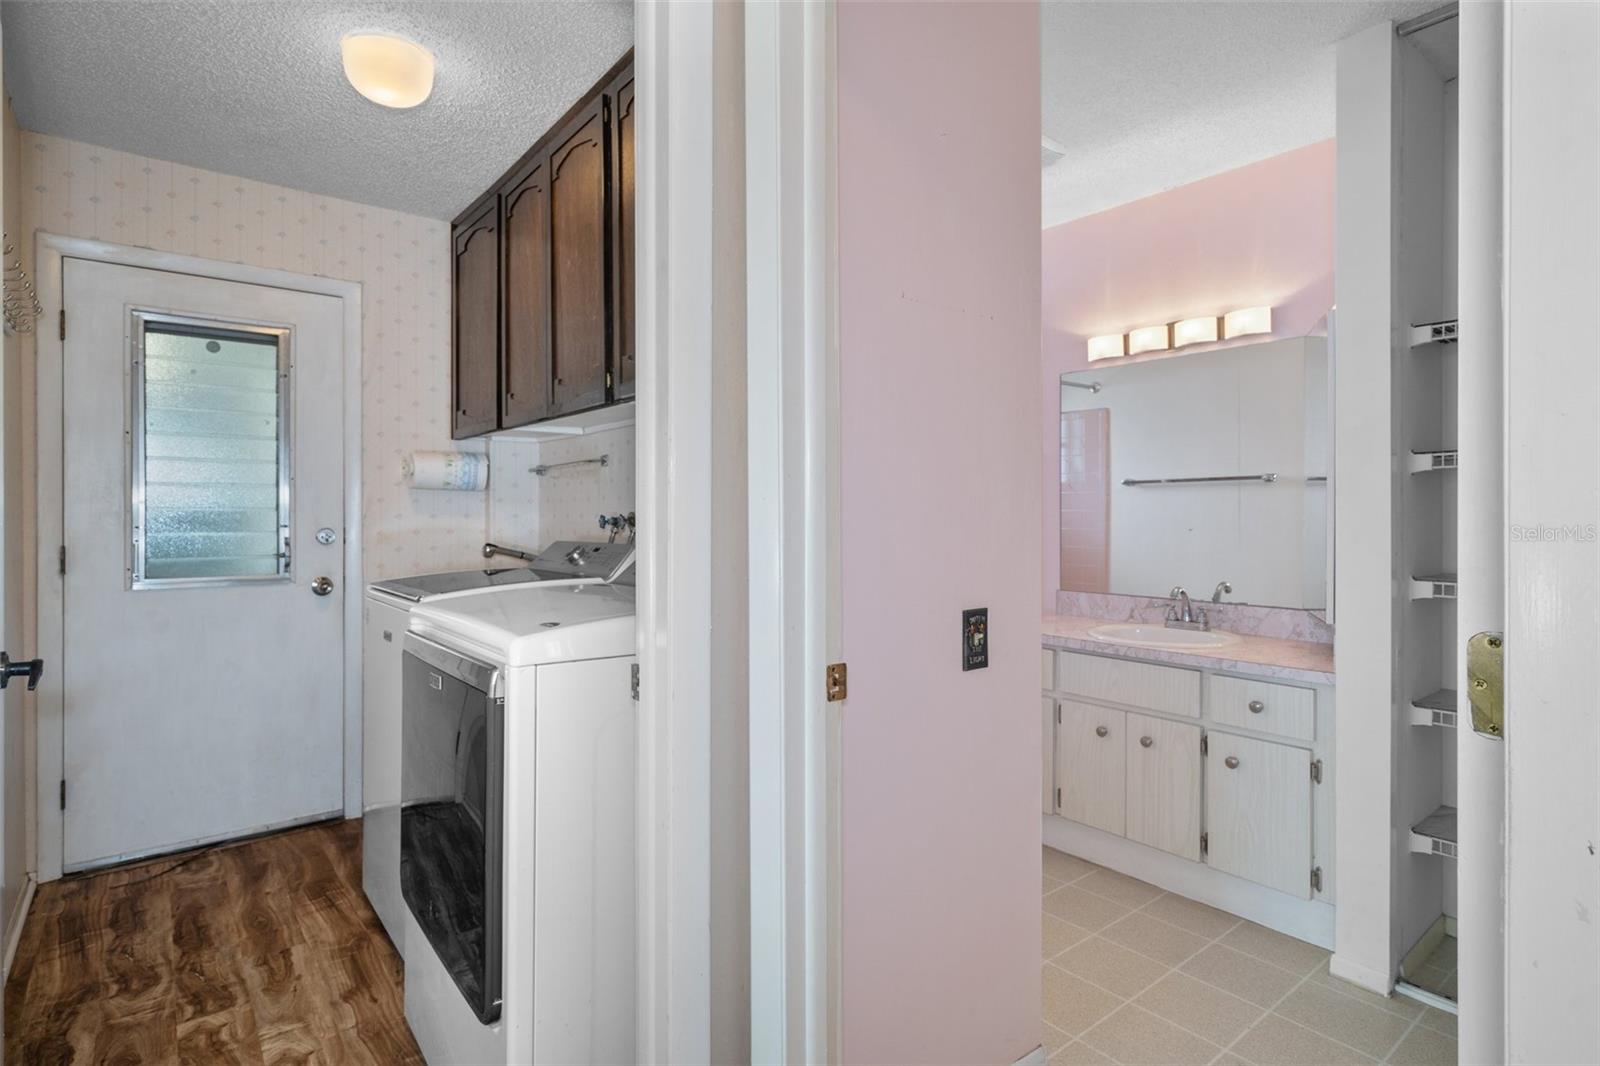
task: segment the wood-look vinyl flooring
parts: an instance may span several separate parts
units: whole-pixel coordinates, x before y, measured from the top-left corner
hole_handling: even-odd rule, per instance
[[[360,822],[354,820],[313,826],[53,882],[38,888],[5,991],[5,1062],[14,1066],[182,1064],[423,1064],[404,1017],[399,958],[360,889]]]

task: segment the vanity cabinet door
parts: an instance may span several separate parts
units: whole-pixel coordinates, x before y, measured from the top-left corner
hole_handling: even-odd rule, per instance
[[[1041,701],[1042,707],[1041,767],[1042,781],[1042,812],[1048,814],[1055,813],[1055,723],[1056,705],[1054,700],[1044,696]]]
[[[1310,876],[1312,865],[1312,782],[1310,776],[1311,753],[1304,749],[1212,731],[1208,735],[1208,753],[1206,761],[1205,807],[1209,865],[1300,898],[1310,898]]]
[[[1126,717],[1126,834],[1129,839],[1195,861],[1200,860],[1201,764],[1201,727],[1132,713]]]
[[[1059,802],[1056,813],[1071,820],[1122,836],[1125,830],[1126,776],[1125,734],[1127,714],[1122,711],[1070,701],[1060,701],[1060,721],[1056,728],[1056,786],[1059,790]]]

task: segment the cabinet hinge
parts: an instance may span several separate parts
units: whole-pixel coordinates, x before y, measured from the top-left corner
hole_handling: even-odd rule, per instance
[[[1311,887],[1314,892],[1322,892],[1323,884],[1322,868],[1318,866],[1311,869],[1310,880]]]
[[[605,386],[608,390],[613,387],[613,377],[611,371],[607,371],[605,374]]]
[[[66,802],[66,782],[63,778],[59,784],[59,809],[64,811]]]
[[[1202,832],[1200,836],[1200,853],[1202,857],[1208,855],[1208,848],[1209,842],[1208,837],[1208,833]]]
[[[1058,786],[1055,790],[1055,808],[1060,811],[1061,805],[1061,790]]]
[[[631,665],[631,696],[634,701],[640,700],[640,666],[637,662]]]
[[[1202,756],[1208,755],[1209,747],[1208,737],[1206,734],[1202,733],[1200,744],[1200,749]]]
[[[1310,765],[1310,777],[1313,782],[1319,784],[1323,782],[1323,764],[1321,759],[1314,759]]]
[[[58,549],[58,573],[65,576],[66,570],[66,561],[67,551],[65,546],[61,545]]]
[[[827,702],[833,702],[844,701],[847,697],[848,686],[847,675],[847,664],[841,662],[829,664],[826,670],[825,688]]]
[[[58,329],[59,339],[63,341],[66,339],[66,324],[67,318],[65,308],[60,308],[58,319]]]
[[[1062,709],[1058,702],[1055,708],[1055,720],[1057,725],[1062,724]]]

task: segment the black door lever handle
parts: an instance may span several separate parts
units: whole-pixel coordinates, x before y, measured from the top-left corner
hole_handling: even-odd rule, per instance
[[[26,677],[28,691],[35,690],[43,672],[44,664],[42,658],[22,661],[12,661],[6,652],[0,651],[0,689],[6,689],[12,677]]]

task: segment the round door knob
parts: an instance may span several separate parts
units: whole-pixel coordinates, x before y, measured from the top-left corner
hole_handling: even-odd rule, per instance
[[[1239,759],[1234,756],[1228,756],[1224,761],[1224,765],[1229,769],[1236,769],[1239,765]]]
[[[319,576],[311,582],[311,589],[316,596],[328,596],[334,590],[334,583],[328,576]]]
[[[1095,732],[1098,737],[1104,738],[1108,736],[1109,732],[1108,727],[1103,725],[1096,727]]]
[[[1258,714],[1264,712],[1264,703],[1259,700],[1251,700],[1248,704],[1248,710],[1252,713]]]
[[[1153,738],[1150,736],[1142,736],[1140,739],[1140,743],[1143,748],[1149,748],[1153,746]]]

